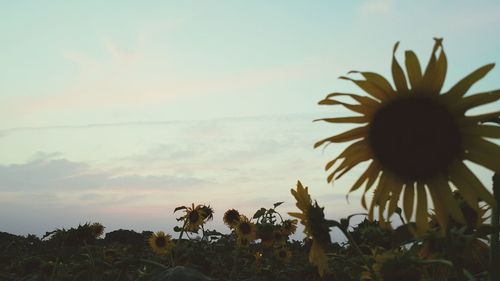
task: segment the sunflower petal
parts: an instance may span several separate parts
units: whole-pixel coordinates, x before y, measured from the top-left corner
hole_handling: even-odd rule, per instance
[[[366,96],[362,96],[354,94],[344,93],[340,93],[334,92],[336,93],[331,93],[327,95],[325,99],[330,99],[331,97],[346,96],[350,97],[351,98],[359,103],[364,106],[371,107],[377,107],[381,104],[375,100],[371,98]]]
[[[388,177],[387,173],[382,173],[377,186],[374,192],[374,194],[370,205],[370,209],[368,215],[370,220],[373,220],[373,212],[376,205],[379,204],[379,198],[381,197],[390,191],[390,187],[387,184]]]
[[[337,179],[339,178],[354,167],[360,163],[371,159],[372,157],[370,153],[365,152],[363,153],[359,153],[347,158],[347,156],[344,160],[339,166],[339,167],[332,172],[327,178],[327,182],[331,182],[335,175],[340,172],[340,174],[335,178]]]
[[[483,78],[495,65],[493,62],[492,64],[488,64],[479,68],[471,73],[461,80],[450,89],[444,96],[445,99],[457,100],[465,95],[465,93],[469,90],[471,86],[479,80]]]
[[[466,138],[466,145],[469,149],[465,154],[465,159],[467,159],[485,167],[495,172],[500,172],[500,146],[496,145],[496,144],[481,138]]]
[[[328,165],[325,166],[325,170],[329,170],[338,160],[343,158],[350,157],[366,149],[366,145],[367,145],[365,140],[360,140],[350,145],[339,155],[336,158],[326,164]]]
[[[366,181],[376,168],[375,162],[373,160],[368,167],[362,175],[358,178],[349,191],[349,192],[347,196],[352,192],[355,191],[360,188],[362,184]]]
[[[496,138],[500,138],[500,126],[492,125],[477,125],[475,126],[471,126],[465,127],[461,130],[463,134],[470,135],[476,137]]]
[[[441,201],[447,210],[449,214],[453,217],[454,220],[460,223],[465,224],[465,219],[461,210],[455,198],[454,198],[447,180],[442,178],[434,180],[436,181],[430,183],[435,185],[430,187],[431,189],[435,189],[436,195]]]
[[[462,122],[460,122],[461,125],[468,124],[475,124],[485,122],[490,122],[498,120],[500,120],[500,111],[498,111],[494,112],[471,116],[466,116]]]
[[[380,88],[378,86],[367,80],[358,80],[343,76],[340,77],[340,79],[348,80],[356,84],[357,86],[370,95],[375,98],[382,101],[387,99],[387,96],[385,92]]]
[[[475,192],[475,189],[471,186],[469,185],[465,182],[460,180],[460,175],[457,179],[456,173],[458,172],[452,170],[450,174],[450,180],[459,191],[460,195],[463,197],[465,202],[471,207],[478,212],[479,208],[479,204],[478,196]]]
[[[476,107],[494,102],[500,99],[500,90],[493,91],[480,93],[469,96],[462,99],[454,105],[452,106],[451,110],[457,114],[462,114],[471,109]]]
[[[405,186],[405,191],[403,197],[403,206],[405,217],[407,221],[410,221],[412,217],[414,208],[414,184],[412,183],[407,183]]]
[[[395,54],[399,45],[399,42],[397,42],[394,47],[393,52],[392,64],[391,69],[392,74],[395,85],[397,90],[399,94],[406,94],[409,92],[407,82],[402,68],[398,62],[395,56]]]
[[[365,79],[378,87],[385,92],[387,97],[389,97],[395,93],[395,92],[391,85],[387,80],[386,78],[381,75],[377,73],[371,72],[359,72]]]
[[[427,95],[438,95],[444,82],[447,66],[446,57],[442,48],[442,39],[435,38],[435,44],[432,51],[431,56],[425,71],[422,78],[422,88],[420,94]],[[436,60],[436,53],[440,47],[441,48],[441,52],[438,60]]]
[[[316,148],[327,142],[335,142],[337,143],[350,141],[361,138],[365,136],[368,129],[368,126],[362,126],[364,127],[359,127],[355,128],[343,133],[322,140],[318,142],[314,145],[314,148]]]
[[[352,117],[348,117],[332,118],[328,118],[316,119],[313,121],[324,121],[330,123],[366,123],[370,120],[365,116],[354,116]]]
[[[463,163],[459,161],[457,161],[451,164],[451,179],[454,184],[459,188],[461,188],[457,185],[463,185],[469,188],[473,189],[473,191],[479,198],[483,200],[491,206],[495,206],[495,200],[493,196],[484,186],[481,182],[471,170]]]
[[[387,213],[388,218],[392,216],[398,206],[399,198],[400,200],[400,195],[403,189],[403,184],[401,183],[397,184],[392,188],[392,189],[390,201],[388,211],[388,215]]]
[[[416,222],[417,228],[419,233],[423,233],[426,232],[429,227],[428,220],[428,215],[427,194],[426,189],[424,184],[417,182],[416,186],[417,194],[416,220]]]
[[[317,267],[319,275],[323,277],[327,270],[328,266],[328,260],[320,244],[315,241],[314,240],[309,254],[309,262]]]
[[[448,212],[446,206],[442,201],[443,199],[438,196],[436,188],[433,188],[435,187],[430,185],[428,189],[432,199],[434,207],[434,212],[437,220],[441,228],[441,233],[444,235],[447,229],[448,225]]]
[[[411,86],[413,91],[414,91],[419,88],[422,78],[422,73],[419,61],[416,55],[413,51],[406,51],[405,54],[405,63],[409,80]]]
[[[379,164],[375,164],[374,168],[371,172],[371,173],[368,177],[367,184],[366,182],[364,193],[363,191],[361,202],[364,209],[367,209],[366,198],[365,199],[366,194],[371,188],[377,179],[379,179],[379,175],[381,171],[378,165]]]

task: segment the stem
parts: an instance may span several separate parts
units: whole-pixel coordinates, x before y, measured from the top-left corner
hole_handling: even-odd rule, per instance
[[[500,173],[495,173],[493,177],[493,194],[497,205],[492,207],[492,211],[491,224],[494,230],[495,230],[493,234],[491,234],[490,249],[490,281],[500,281],[500,266],[499,268],[500,261],[499,233],[496,229],[500,224],[500,214],[499,216],[500,208],[499,209],[500,201]]]
[[[182,239],[183,235],[185,231],[186,223],[187,225],[187,220],[185,220],[183,224],[182,229],[179,235],[178,242],[177,240],[177,245],[179,245]]]
[[[376,275],[365,256],[352,236],[348,231],[349,230],[342,228],[344,227],[339,227],[339,228],[346,237],[348,240],[350,245],[352,245],[355,250],[361,258],[366,267],[369,269],[371,274],[375,277]]]

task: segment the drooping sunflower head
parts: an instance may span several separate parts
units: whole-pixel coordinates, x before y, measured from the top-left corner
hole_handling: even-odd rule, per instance
[[[162,231],[160,231],[155,233],[148,239],[148,243],[153,252],[154,252],[159,255],[164,255],[168,253],[173,249],[174,245],[173,241],[171,240],[171,236],[168,234],[166,234]]]
[[[256,236],[256,225],[252,222],[246,217],[242,215],[240,218],[240,222],[235,226],[235,230],[239,238],[245,238],[249,240],[255,240]]]
[[[237,210],[233,209],[229,209],[224,213],[223,220],[226,225],[230,228],[233,228],[239,223],[240,219],[240,214]]]
[[[332,93],[318,103],[324,105],[341,105],[359,115],[349,117],[342,117],[319,119],[330,123],[355,123],[361,126],[317,142],[315,148],[324,144],[354,141],[341,154],[326,165],[326,171],[336,166],[327,178],[328,182],[339,178],[358,164],[371,160],[365,171],[353,185],[350,191],[355,191],[365,184],[365,191],[362,198],[362,204],[366,208],[365,194],[378,180],[369,209],[370,218],[373,218],[374,208],[378,207],[380,223],[385,223],[397,208],[399,199],[403,197],[403,208],[406,218],[411,222],[414,212],[418,229],[422,232],[428,227],[427,208],[427,194],[430,194],[439,223],[446,229],[449,215],[459,222],[464,222],[463,214],[453,198],[450,182],[462,193],[466,202],[473,208],[478,209],[478,200],[483,200],[492,205],[496,204],[491,194],[463,162],[468,160],[496,172],[500,171],[498,160],[500,156],[499,146],[483,138],[500,138],[500,127],[481,124],[500,115],[500,111],[472,116],[466,114],[470,109],[500,100],[500,90],[465,96],[470,87],[489,72],[495,64],[486,65],[471,73],[448,90],[442,93],[442,88],[447,70],[447,59],[443,49],[441,39],[437,39],[427,66],[423,72],[414,51],[405,51],[406,74],[395,57],[398,43],[393,50],[392,72],[394,87],[381,75],[371,72],[353,72],[361,75],[364,79],[358,80],[346,77],[340,78],[352,81],[370,96],[366,96],[344,93]],[[339,100],[339,96],[351,98],[356,103],[349,103]]]
[[[281,228],[283,235],[288,236],[294,234],[297,228],[297,226],[298,220],[294,219],[293,220],[287,219],[288,220],[284,220],[281,226]]]
[[[326,220],[324,214],[324,208],[320,207],[317,202],[313,203],[308,191],[308,187],[305,187],[298,181],[296,190],[292,189],[291,192],[297,201],[296,205],[301,211],[300,213],[290,212],[288,214],[293,217],[300,219],[300,223],[304,225],[304,232],[308,238],[311,238],[313,242],[309,254],[309,262],[317,266],[319,274],[323,276],[326,272],[328,265],[328,259],[324,252],[325,249],[330,245],[331,241],[329,232],[332,225],[330,221]]]
[[[214,210],[209,206],[211,205],[202,205],[200,206],[199,207],[199,211],[200,209],[202,219],[206,222],[207,221],[213,219]]]

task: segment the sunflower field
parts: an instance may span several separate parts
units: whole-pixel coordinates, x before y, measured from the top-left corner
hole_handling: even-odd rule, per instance
[[[353,112],[354,116],[325,118],[317,120],[332,123],[351,123],[360,125],[341,134],[318,141],[315,147],[352,141],[342,153],[326,164],[327,182],[334,182],[360,163],[368,162],[367,168],[352,185],[349,192],[364,188],[361,204],[366,211],[337,220],[326,218],[323,206],[311,196],[308,187],[298,181],[290,192],[298,208],[284,212],[279,208],[282,202],[260,208],[252,214],[243,214],[235,208],[216,212],[211,205],[195,204],[174,208],[178,223],[175,228],[163,231],[138,233],[131,230],[116,230],[104,234],[104,226],[99,223],[89,223],[68,229],[57,229],[39,237],[33,235],[21,236],[0,232],[0,280],[175,280],[179,281],[212,280],[231,281],[284,280],[340,280],[409,281],[452,280],[461,281],[500,280],[499,212],[500,196],[500,147],[492,140],[500,138],[500,111],[471,115],[469,110],[498,101],[500,97],[500,90],[467,95],[469,89],[493,68],[493,63],[477,69],[446,91],[442,91],[447,69],[447,59],[441,39],[436,39],[426,68],[422,67],[414,52],[406,50],[404,69],[395,57],[398,45],[394,47],[391,68],[393,84],[378,73],[351,71],[349,75],[360,75],[361,79],[341,77],[354,83],[368,95],[335,92],[327,95],[319,104],[344,107]],[[469,161],[494,172],[492,186],[485,186],[463,161]],[[227,229],[222,232],[210,229],[210,221],[219,213]],[[343,242],[332,242],[331,232],[336,227],[343,235]],[[290,239],[299,230],[305,238],[301,240]]]

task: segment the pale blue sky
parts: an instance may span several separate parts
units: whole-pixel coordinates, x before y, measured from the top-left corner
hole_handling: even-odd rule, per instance
[[[389,75],[392,46],[401,40],[399,58],[405,49],[414,49],[425,64],[435,37],[442,37],[450,64],[445,89],[476,68],[490,62],[500,62],[500,16],[500,1],[419,1],[362,0],[350,1],[86,1],[77,3],[65,1],[2,1],[0,8],[0,231],[41,234],[56,227],[67,227],[90,221],[101,221],[109,229],[126,228],[170,231],[175,223],[172,211],[175,206],[196,203],[212,204],[218,216],[212,226],[224,231],[219,218],[227,208],[236,207],[251,215],[258,207],[269,206],[276,201],[285,201],[282,212],[294,210],[290,188],[301,178],[333,219],[361,209],[355,195],[349,205],[343,198],[348,185],[359,173],[355,170],[332,187],[325,182],[324,163],[343,147],[330,147],[325,152],[311,149],[314,141],[345,129],[310,122],[316,118],[345,114],[315,105],[328,93],[334,91],[359,91],[347,82],[336,79],[350,70],[369,70]],[[498,66],[471,91],[499,89],[500,71]],[[491,173],[478,169],[483,181],[488,184]],[[488,108],[500,108],[498,102]]]

